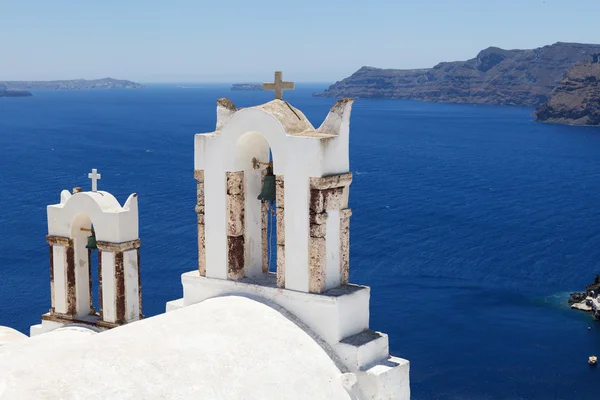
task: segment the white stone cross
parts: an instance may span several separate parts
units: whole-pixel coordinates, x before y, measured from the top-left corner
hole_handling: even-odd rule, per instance
[[[92,192],[96,192],[97,190],[97,182],[100,178],[101,180],[101,174],[99,174],[97,173],[97,169],[92,169],[92,172],[88,174],[88,178],[92,180]]]
[[[294,90],[294,82],[284,82],[282,79],[282,71],[275,71],[274,78],[274,83],[263,83],[262,90],[274,90],[275,94],[275,99],[282,99],[283,90]]]

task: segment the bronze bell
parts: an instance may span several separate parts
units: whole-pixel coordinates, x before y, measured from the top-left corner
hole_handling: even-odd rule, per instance
[[[87,249],[96,250],[97,248],[97,243],[95,233],[93,229],[92,232],[90,236],[88,237],[88,241],[86,247]]]
[[[273,202],[276,198],[276,182],[272,167],[269,165],[266,169],[266,174],[264,177],[264,181],[262,190],[257,199],[264,201],[268,201]]]

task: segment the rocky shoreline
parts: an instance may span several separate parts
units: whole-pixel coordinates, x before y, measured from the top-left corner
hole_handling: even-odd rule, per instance
[[[600,320],[600,274],[597,274],[593,283],[587,286],[584,292],[579,292],[571,293],[570,296],[569,303],[573,309],[589,312],[593,315],[595,319]]]

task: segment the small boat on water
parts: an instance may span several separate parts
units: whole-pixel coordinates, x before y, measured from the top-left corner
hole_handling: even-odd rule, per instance
[[[592,366],[596,366],[598,361],[597,357],[595,356],[590,356],[588,360],[588,364]]]

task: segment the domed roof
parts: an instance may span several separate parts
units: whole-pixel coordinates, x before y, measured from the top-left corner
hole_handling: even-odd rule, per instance
[[[10,343],[17,342],[28,338],[29,337],[20,332],[8,327],[0,326],[0,346]]]
[[[342,374],[324,350],[304,331],[282,314],[266,305],[244,297],[227,296],[213,299],[97,334],[76,334],[70,330],[56,331],[38,336],[25,341],[0,347],[0,399],[36,398],[40,399],[109,398],[132,399],[184,398],[225,399],[351,399],[342,385]],[[71,336],[65,340],[59,339],[65,335]]]

